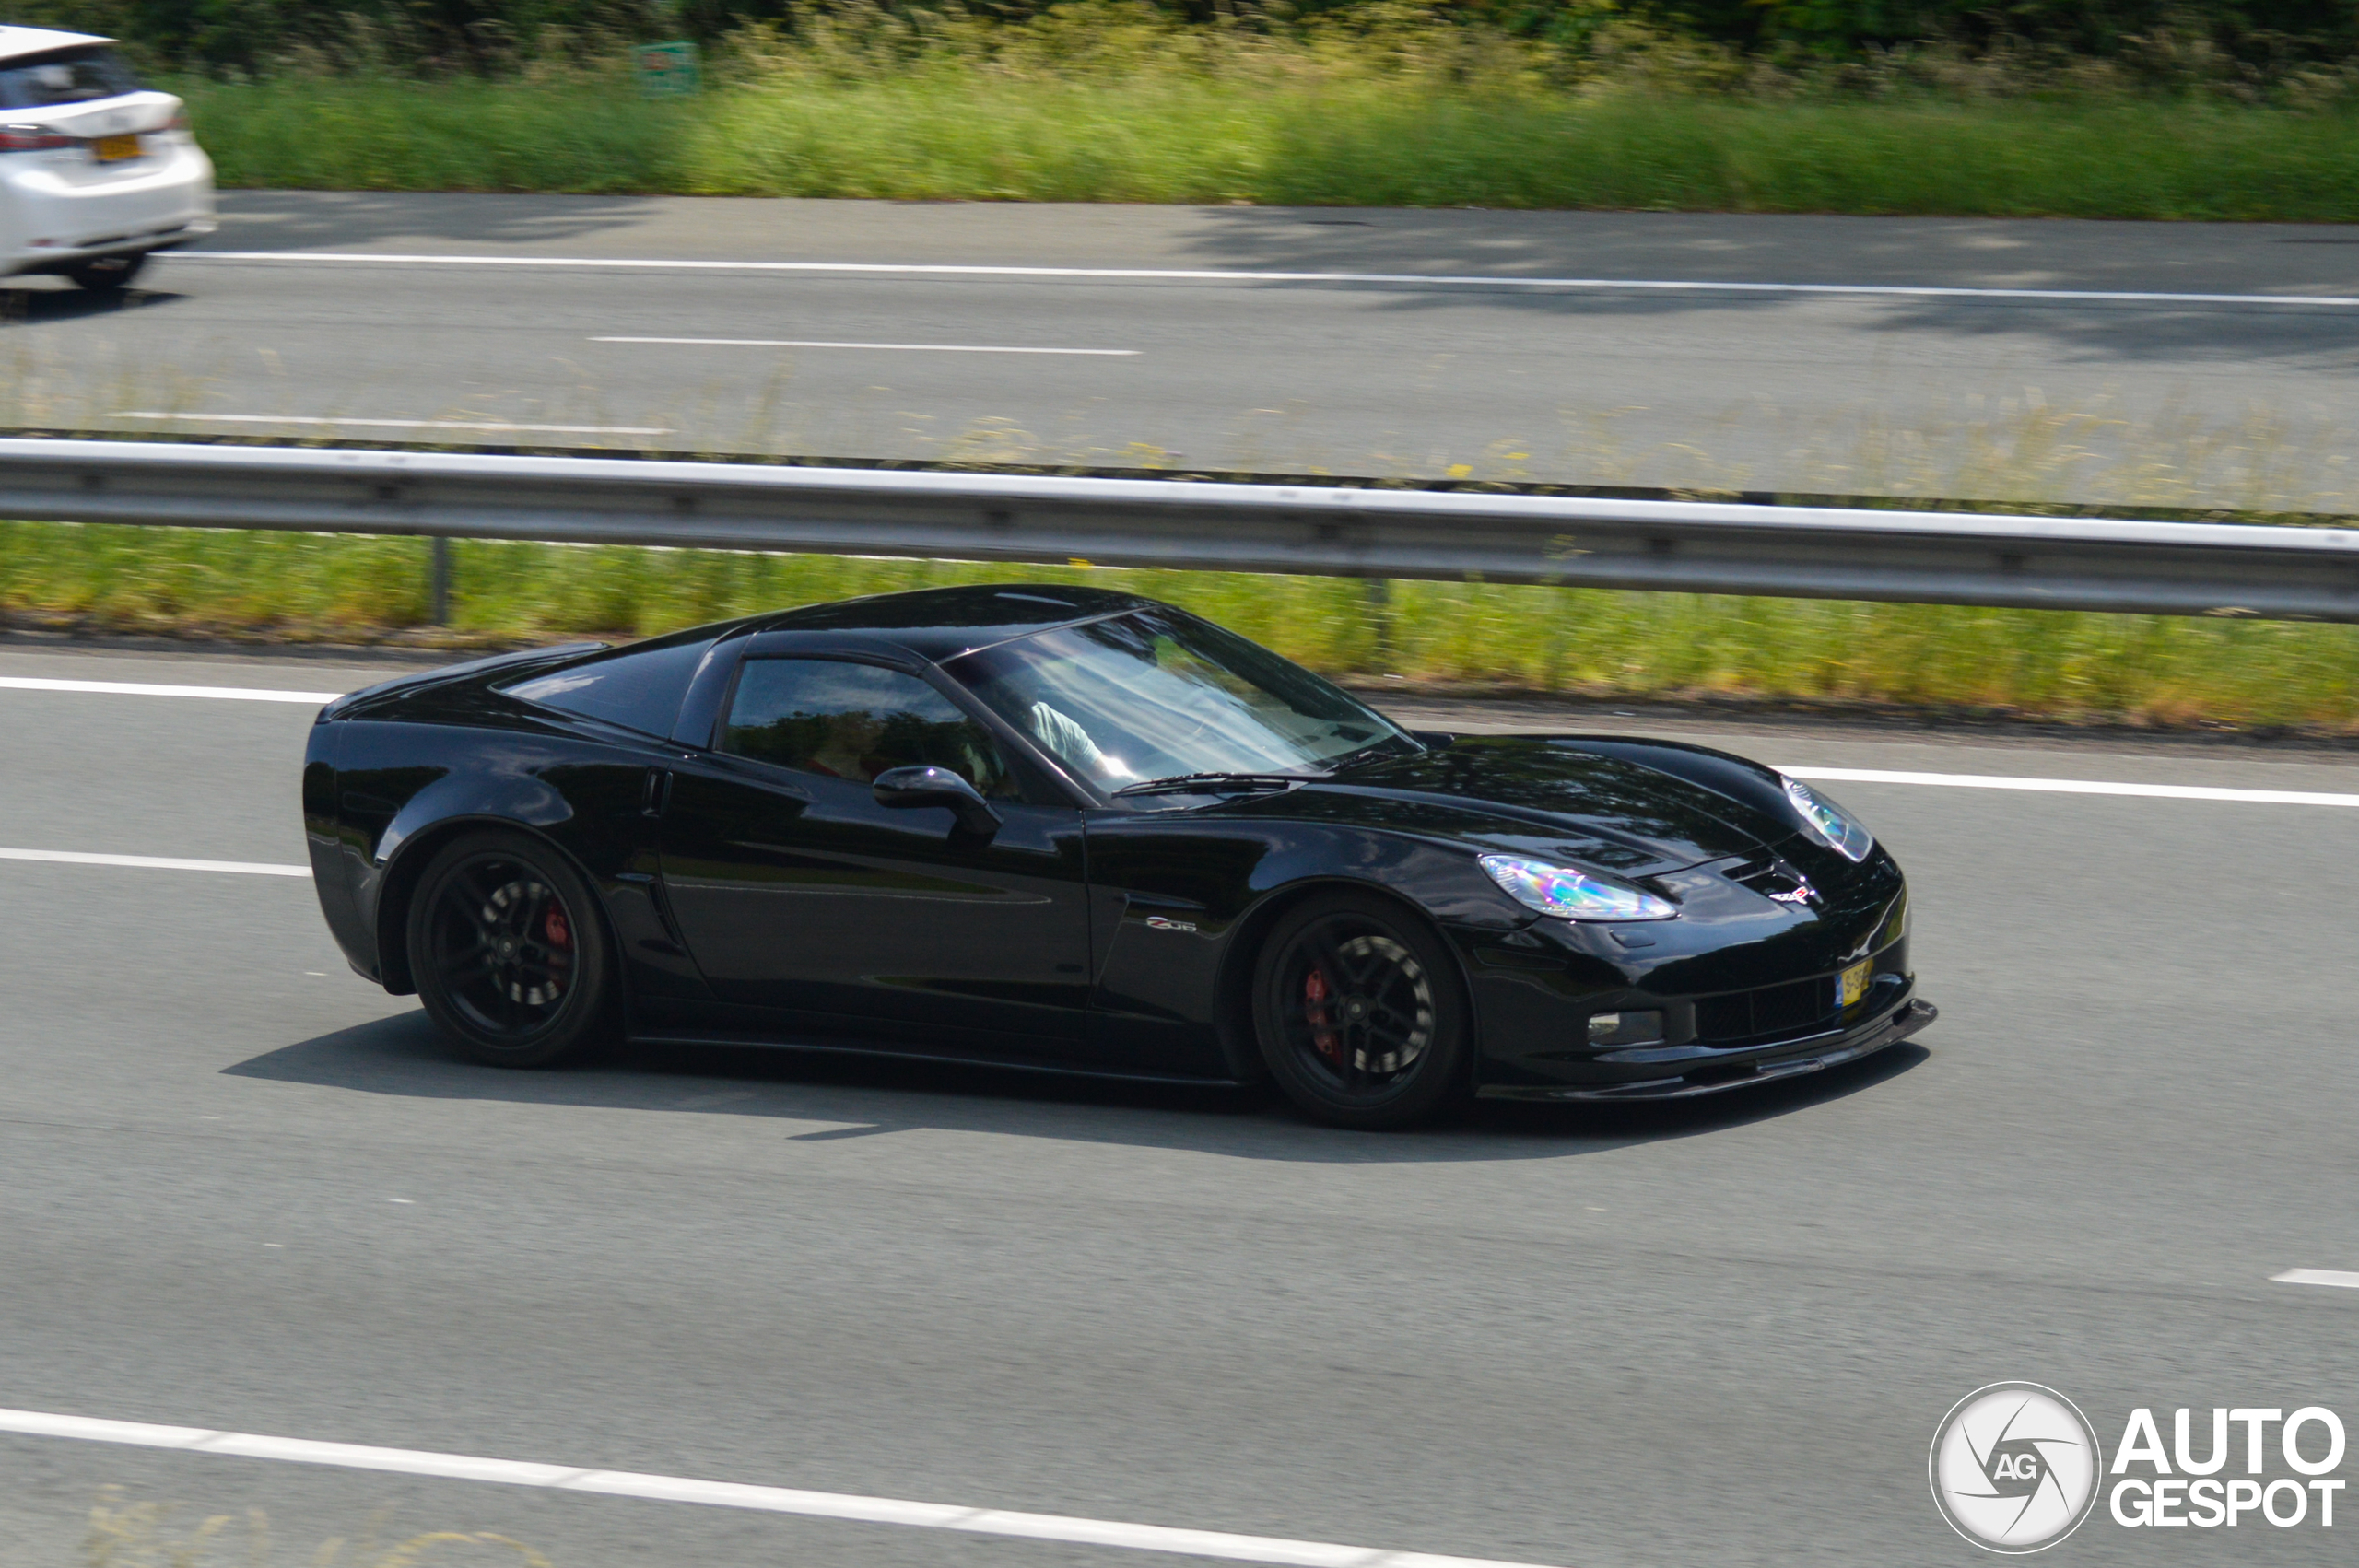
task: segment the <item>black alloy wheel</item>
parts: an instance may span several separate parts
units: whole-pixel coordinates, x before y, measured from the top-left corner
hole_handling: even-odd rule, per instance
[[[427,867],[410,904],[407,937],[413,976],[431,1020],[487,1064],[539,1068],[574,1057],[611,1037],[612,966],[603,926],[590,887],[554,848],[521,834],[489,833],[468,836],[444,848]]]
[[[82,288],[95,292],[112,292],[124,288],[140,274],[148,259],[146,253],[98,257],[76,263],[66,270],[65,275]]]
[[[1374,896],[1339,893],[1317,895],[1286,914],[1273,930],[1257,965],[1253,1000],[1257,1039],[1278,1084],[1304,1114],[1331,1125],[1370,1129],[1399,1128],[1427,1119],[1462,1093],[1469,1013],[1452,960],[1436,932],[1406,910]]]

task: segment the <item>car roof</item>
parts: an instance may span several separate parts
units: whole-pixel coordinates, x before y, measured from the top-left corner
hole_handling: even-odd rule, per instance
[[[1160,607],[1158,602],[1131,593],[1056,584],[1011,583],[920,590],[805,606],[764,620],[761,631],[867,636],[930,660],[938,660],[1053,627],[1127,610]]]
[[[110,43],[115,41],[101,36],[24,27],[0,25],[0,61],[76,46]]]

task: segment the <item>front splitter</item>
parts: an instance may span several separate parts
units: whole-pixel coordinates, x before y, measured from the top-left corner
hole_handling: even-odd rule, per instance
[[[1750,1071],[1733,1071],[1729,1065],[1717,1065],[1708,1082],[1684,1076],[1597,1087],[1515,1085],[1483,1086],[1476,1091],[1478,1097],[1523,1101],[1581,1102],[1683,1099],[1747,1088],[1855,1061],[1895,1044],[1917,1033],[1938,1017],[1938,1010],[1930,1002],[1913,999],[1882,1022],[1853,1036],[1838,1039],[1825,1050],[1756,1061]]]

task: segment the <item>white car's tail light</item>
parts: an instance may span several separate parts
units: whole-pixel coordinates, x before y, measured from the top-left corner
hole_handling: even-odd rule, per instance
[[[0,153],[69,148],[80,145],[80,138],[65,135],[45,127],[34,125],[0,125]]]

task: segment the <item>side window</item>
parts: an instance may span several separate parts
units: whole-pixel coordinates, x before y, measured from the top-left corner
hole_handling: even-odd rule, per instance
[[[688,685],[713,637],[710,630],[655,639],[594,656],[499,689],[517,698],[661,737],[670,733]]]
[[[803,658],[756,658],[742,665],[723,728],[721,750],[776,766],[866,784],[889,768],[933,764],[957,772],[987,797],[1013,798],[1019,790],[1000,750],[989,733],[925,682],[904,673],[869,665]]]

